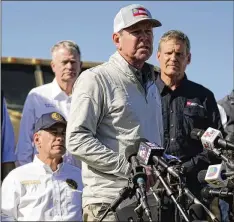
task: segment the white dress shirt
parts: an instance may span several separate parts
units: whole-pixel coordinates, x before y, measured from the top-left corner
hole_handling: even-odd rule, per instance
[[[57,112],[64,116],[67,120],[69,113],[71,101],[71,96],[69,96],[63,91],[62,91],[57,82],[54,78],[53,82],[34,88],[30,91],[26,99],[23,110],[22,114],[22,118],[20,124],[20,128],[17,146],[16,148],[17,162],[18,165],[23,165],[29,163],[33,161],[34,156],[37,152],[36,147],[35,149],[33,141],[34,127],[36,122],[43,114],[51,112]],[[81,167],[80,161],[74,158],[71,154],[67,152],[64,157],[64,161],[72,165],[76,166]]]
[[[2,208],[1,217],[2,221],[82,221],[82,192],[83,186],[81,182],[81,173],[80,169],[71,165],[66,163],[62,163],[58,165],[58,168],[54,173],[49,166],[45,164],[35,155],[33,162],[12,170],[4,180],[2,186]],[[77,189],[70,187],[66,181],[67,179],[71,179],[77,183]]]

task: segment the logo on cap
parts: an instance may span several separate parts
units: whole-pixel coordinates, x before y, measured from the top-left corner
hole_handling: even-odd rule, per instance
[[[147,10],[144,8],[134,8],[133,10],[132,8],[133,16],[142,16],[143,15],[148,17],[149,16]]]
[[[187,101],[186,106],[193,106],[193,107],[197,106],[201,108],[205,108],[201,105],[200,105],[197,103],[189,101]]]
[[[63,117],[58,113],[52,113],[51,116],[51,118],[57,121],[64,121]]]

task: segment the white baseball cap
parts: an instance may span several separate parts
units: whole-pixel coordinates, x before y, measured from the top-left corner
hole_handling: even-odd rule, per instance
[[[151,22],[153,27],[158,27],[162,25],[158,20],[152,18],[151,14],[144,6],[137,4],[133,4],[129,5],[120,9],[120,10],[117,14],[114,19],[114,33],[118,32],[121,30],[131,26],[141,21],[146,20],[150,21]]]

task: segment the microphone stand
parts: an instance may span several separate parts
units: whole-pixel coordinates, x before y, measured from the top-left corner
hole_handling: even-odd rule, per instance
[[[158,187],[155,191],[151,186],[150,189],[156,201],[156,211],[157,209],[156,213],[157,211],[156,221],[161,221],[161,207],[162,209],[161,199],[158,195],[158,193],[163,192],[164,192],[164,189],[159,189]]]
[[[191,192],[188,188],[184,186],[183,189],[184,192],[183,192],[189,199],[192,203],[196,204],[201,205],[206,212],[212,220],[212,221],[216,222],[220,222],[219,221],[214,214],[205,207]]]
[[[136,189],[136,194],[135,194],[137,198],[138,205],[137,206],[134,210],[137,215],[137,222],[144,222],[143,217],[144,210],[143,209],[142,205],[141,198],[143,198],[141,192],[139,188]],[[152,222],[151,216],[149,219],[150,222]]]
[[[229,169],[232,170],[234,170],[234,162],[224,155],[223,156],[222,151],[219,150],[221,149],[215,148],[211,150],[216,156],[222,159],[222,161],[224,161]]]
[[[211,150],[214,154],[222,159],[225,163],[229,163],[229,159],[225,156],[224,156],[220,150],[216,148],[215,148]]]
[[[147,202],[147,196],[145,196],[146,200],[146,201],[141,200],[144,198],[144,197],[142,193],[143,193],[141,189],[139,187],[135,189],[137,190],[136,191],[135,195],[137,198],[138,205],[137,206],[134,210],[136,212],[137,216],[137,222],[143,222],[143,214],[145,209],[149,210],[148,211],[148,215],[146,215],[148,218],[149,222],[153,222],[152,221],[151,213]],[[146,206],[143,204],[147,203],[147,206]]]
[[[137,222],[143,222],[143,209],[141,201],[142,195],[140,189],[135,186],[132,181],[132,178],[129,178],[129,185],[123,188],[119,191],[119,195],[110,205],[99,220],[97,221],[99,222],[103,221],[103,220],[107,215],[110,211],[115,212],[117,208],[121,202],[129,197],[131,199],[135,194],[137,198],[137,206],[134,210],[137,215]],[[134,219],[130,218],[127,220],[133,222],[133,220]],[[151,221],[153,220],[148,220]]]
[[[107,215],[110,211],[115,212],[116,210],[116,209],[122,201],[129,197],[129,198],[133,198],[131,197],[133,196],[135,192],[134,188],[130,187],[131,186],[127,186],[123,188],[119,191],[119,197],[114,200],[107,209],[102,216],[98,221],[99,222],[103,221],[103,220]]]
[[[155,173],[158,178],[164,187],[167,195],[170,197],[184,218],[186,222],[191,222],[187,213],[177,201],[175,197],[174,196],[172,191],[163,178],[162,179],[161,172],[154,166],[153,165],[154,171]]]

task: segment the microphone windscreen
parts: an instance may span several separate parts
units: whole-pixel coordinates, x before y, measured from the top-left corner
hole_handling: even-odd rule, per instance
[[[143,138],[139,138],[141,139],[137,139],[134,144],[135,145],[129,145],[125,150],[125,157],[128,161],[129,162],[130,162],[130,158],[133,156],[137,156],[138,151],[140,143],[142,142],[146,142],[149,141]]]
[[[130,158],[133,156],[136,156],[138,151],[138,147],[134,146],[135,145],[132,145],[128,146],[125,150],[125,158],[126,158],[128,162],[130,162]]]
[[[202,189],[200,193],[202,198],[206,199],[207,200],[211,198],[213,196],[209,194],[209,192],[211,188],[207,187],[206,187],[202,188]]]
[[[207,184],[207,182],[205,180],[206,175],[207,171],[208,170],[203,170],[199,172],[197,178],[199,182],[199,183],[203,184]]]
[[[200,139],[204,132],[204,130],[199,129],[195,128],[191,131],[190,136],[193,140],[200,140]]]
[[[229,132],[227,136],[225,138],[226,140],[232,143],[234,143],[234,132]]]
[[[201,205],[197,204],[192,204],[189,208],[189,214],[192,219],[192,221],[197,220],[205,220],[206,218],[206,214],[204,209]]]

